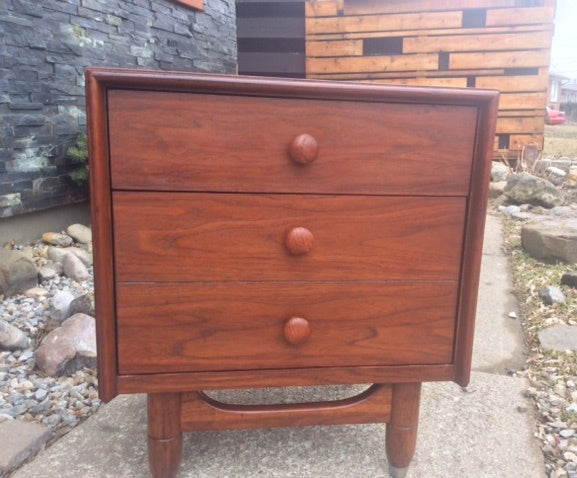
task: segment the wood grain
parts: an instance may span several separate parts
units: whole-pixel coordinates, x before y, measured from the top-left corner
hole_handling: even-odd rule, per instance
[[[235,370],[338,366],[425,364],[446,364],[452,362],[453,338],[457,300],[457,284],[453,282],[432,282],[383,283],[379,282],[309,283],[264,282],[258,283],[122,284],[117,285],[119,373],[135,374],[221,370]],[[295,347],[285,341],[283,331],[285,321],[294,316],[307,317],[312,333],[306,342]]]
[[[521,50],[551,48],[551,32],[547,31],[532,32],[506,33],[495,34],[489,33],[478,35],[467,35],[463,34],[457,35],[435,36],[420,36],[405,38],[403,45],[403,53],[422,53],[448,51],[451,52],[469,52],[488,51]]]
[[[355,0],[345,3],[345,14],[350,15],[361,15],[385,13],[388,14],[392,13],[422,11],[420,12],[451,10],[456,10],[470,8],[476,9],[483,8],[512,7],[519,3],[518,0],[388,0],[384,2],[381,0]],[[321,1],[312,3],[325,3]]]
[[[390,419],[391,386],[379,384],[371,387],[364,392],[354,397],[335,401],[280,405],[229,405],[218,402],[201,393],[187,393],[182,395],[182,422],[184,430],[192,431],[199,430],[264,428],[284,426],[298,426],[339,424],[378,423],[386,422]]]
[[[185,193],[140,193],[118,192],[113,194],[114,202],[115,256],[117,280],[155,282],[274,280],[329,280],[458,279],[466,202],[463,198],[411,198],[395,197],[195,194]],[[285,242],[287,233],[295,227],[306,227],[314,236],[314,245],[309,253],[296,257],[288,251]]]
[[[472,148],[476,119],[476,108],[463,106],[422,105],[289,99],[113,90],[108,93],[110,113],[112,186],[116,189],[200,191],[317,193],[412,194],[421,195],[465,195],[468,188]],[[296,165],[289,157],[289,149],[294,138],[303,133],[312,135],[318,143],[318,156],[312,164]],[[445,172],[449,167],[452,172],[448,177]]]
[[[181,430],[389,421],[386,449],[391,466],[406,468],[414,452],[421,380],[454,380],[464,386],[469,378],[484,219],[497,104],[497,93],[481,91],[386,88],[370,86],[103,69],[91,69],[88,73],[93,211],[98,292],[100,350],[105,400],[117,393],[149,392],[149,451],[151,472],[155,478],[175,478],[181,457]],[[217,403],[198,390],[207,389],[350,383],[379,383],[358,397],[333,403],[296,404],[285,406],[242,406]],[[293,156],[313,162],[295,165],[290,158],[291,140],[305,133],[315,137],[293,145]]]
[[[407,383],[405,384],[394,384],[392,391],[391,416],[390,421],[387,426],[386,437],[386,449],[389,466],[400,469],[408,467],[413,457],[416,445],[420,399],[421,383]]]
[[[540,50],[515,51],[495,52],[459,53],[451,53],[450,58],[449,67],[451,70],[475,68],[482,64],[486,68],[516,68],[539,67],[548,66],[550,59],[550,52],[547,48]]]
[[[306,65],[307,74],[313,75],[327,73],[346,73],[390,71],[433,71],[437,70],[439,62],[438,54],[432,53],[422,53],[424,54],[406,55],[361,56],[349,56],[325,58],[326,57],[311,57],[307,58]]]
[[[180,394],[170,393],[164,394],[148,394],[147,401],[148,429],[148,451],[150,470],[153,478],[176,478],[182,457],[181,399]]]
[[[116,383],[117,366],[116,361],[115,313],[113,272],[114,268],[111,194],[109,189],[110,181],[110,165],[108,159],[108,116],[106,106],[106,87],[88,71],[86,81],[87,112],[89,119],[88,125],[90,181],[92,231],[94,248],[94,273],[95,305],[99,319],[96,323],[98,358],[99,397],[106,403],[117,395]]]
[[[272,372],[268,370],[252,370],[166,373],[136,374],[125,374],[118,377],[118,393],[149,393],[186,392],[191,390],[191,383],[196,389],[207,390],[259,387],[272,387],[372,383],[406,383],[418,381],[428,381],[455,380],[455,368],[453,364],[421,365],[332,367],[312,368],[277,369]]]
[[[457,28],[461,27],[462,21],[462,11],[444,11],[446,12],[416,13],[391,14],[383,15],[351,15],[344,17],[321,17],[319,18],[309,17],[306,23],[306,30],[307,34],[316,34],[340,32],[340,33],[357,32],[386,31],[399,31],[420,28],[424,29],[427,28],[435,29],[448,28]]]
[[[537,8],[536,7],[528,8],[491,9],[487,11],[486,25],[489,27],[506,25],[507,26],[518,25],[535,24],[552,23],[555,15],[555,10],[554,6]]]

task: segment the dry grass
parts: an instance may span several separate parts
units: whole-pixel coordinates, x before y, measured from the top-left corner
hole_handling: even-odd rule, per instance
[[[543,153],[543,157],[551,157],[558,158],[562,157],[577,158],[577,124],[566,124],[562,125],[545,125],[545,140]]]

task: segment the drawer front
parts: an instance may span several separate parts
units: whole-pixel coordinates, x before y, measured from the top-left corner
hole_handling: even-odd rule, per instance
[[[112,185],[114,189],[152,190],[302,193],[344,193],[426,195],[467,195],[469,187],[477,113],[476,107],[270,98],[145,91],[110,90],[108,97]],[[318,147],[317,159],[307,164],[296,163],[288,154],[294,138],[303,134],[312,135]]]
[[[300,280],[457,280],[459,276],[466,202],[464,198],[410,198],[366,196],[319,196],[180,193],[145,193],[117,192],[113,194],[116,277],[121,282],[139,281],[150,282]],[[311,237],[304,250],[294,250],[290,237],[297,228],[305,228]],[[302,246],[297,238],[297,248]]]
[[[256,283],[118,284],[117,289],[117,331],[119,373],[133,374],[228,370],[239,370],[336,366],[435,364],[451,363],[452,359],[458,284],[451,282],[419,282],[397,283],[370,282],[366,283]],[[285,337],[285,323],[293,317],[305,319],[310,327],[310,335],[301,344],[291,344]]]

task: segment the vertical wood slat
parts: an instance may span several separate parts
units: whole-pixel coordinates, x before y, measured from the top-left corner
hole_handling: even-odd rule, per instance
[[[326,79],[431,86],[459,86],[498,89],[504,93],[501,99],[497,129],[502,140],[508,134],[511,151],[501,150],[496,154],[507,153],[515,157],[523,146],[522,141],[543,143],[544,117],[552,35],[555,0],[519,1],[515,0],[349,0],[311,0],[306,6],[307,77]],[[385,38],[390,38],[402,46],[400,52],[379,51],[379,42],[386,47]],[[376,48],[367,48],[369,39]]]

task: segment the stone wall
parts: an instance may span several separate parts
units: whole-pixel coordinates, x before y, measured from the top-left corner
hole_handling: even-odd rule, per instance
[[[67,149],[75,143],[78,134],[86,130],[84,91],[84,67],[89,66],[105,66],[205,72],[236,73],[236,33],[234,0],[204,0],[204,11],[196,11],[174,0],[1,0],[0,5],[0,218],[79,201],[86,199],[86,186],[78,187],[68,176],[77,166],[65,157]]]

